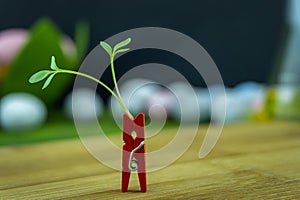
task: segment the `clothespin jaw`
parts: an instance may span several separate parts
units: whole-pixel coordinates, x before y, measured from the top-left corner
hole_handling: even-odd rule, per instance
[[[145,153],[145,146],[144,142],[145,136],[145,120],[144,113],[141,113],[133,120],[126,114],[123,115],[123,139],[124,145],[123,143],[122,160],[122,192],[128,191],[129,179],[132,171],[136,169],[133,167],[137,167],[138,175],[140,186],[141,192],[146,192],[146,176]],[[132,134],[134,130],[136,133],[136,138],[132,138]],[[136,165],[132,167],[132,163]]]

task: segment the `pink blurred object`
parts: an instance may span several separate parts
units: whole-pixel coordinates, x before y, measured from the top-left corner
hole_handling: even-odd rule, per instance
[[[24,45],[26,42],[28,38],[28,31],[24,29],[6,29],[8,30],[1,31],[0,34],[0,66],[4,66],[4,67],[10,64],[13,59]]]
[[[61,47],[63,51],[64,55],[70,58],[75,58],[76,54],[77,54],[76,47],[73,41],[69,36],[65,35],[63,35],[61,43]]]
[[[17,29],[10,29],[4,30],[0,32],[0,66],[4,67],[9,65],[14,58],[26,43],[29,38],[29,34],[27,30],[23,29],[19,29],[15,28]],[[70,58],[74,58],[76,55],[76,49],[75,45],[73,41],[69,36],[63,34],[61,42],[61,47],[65,55]]]

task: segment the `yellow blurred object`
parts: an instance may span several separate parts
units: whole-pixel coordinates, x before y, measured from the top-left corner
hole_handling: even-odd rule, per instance
[[[274,87],[270,87],[267,91],[266,96],[264,101],[264,105],[262,110],[254,115],[254,119],[258,121],[264,122],[271,121],[273,118],[274,120],[275,113],[275,109],[277,97],[276,89]]]

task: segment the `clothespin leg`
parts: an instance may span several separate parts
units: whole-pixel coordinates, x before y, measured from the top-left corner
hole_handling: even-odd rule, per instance
[[[145,146],[144,144],[141,150],[141,153],[138,153],[136,156],[137,159],[139,164],[138,171],[138,175],[140,186],[141,192],[146,192],[147,188],[146,181],[146,173],[145,156]]]
[[[141,192],[146,192],[147,188],[146,183],[146,173],[138,173],[138,174],[140,185]]]
[[[122,174],[122,192],[127,192],[128,190],[129,181],[130,177],[130,172],[127,172],[123,171]]]
[[[131,136],[131,132],[133,131],[133,127],[134,123],[133,122],[129,117],[129,116],[125,114],[123,117],[123,141],[126,143],[123,145],[122,160],[122,184],[121,191],[123,192],[127,192],[128,190],[129,181],[131,173],[130,169],[128,168],[129,156],[133,148],[133,139]]]
[[[146,173],[145,154],[145,143],[136,153],[136,155],[135,155],[138,162],[138,175],[140,186],[141,192],[146,192],[147,188],[146,183]],[[134,141],[134,145],[137,146],[145,139],[145,122],[144,113],[140,113],[136,118],[135,120],[137,137]]]
[[[122,192],[126,192],[128,191],[128,187],[131,173],[128,167],[129,153],[125,150],[123,150],[123,154],[122,157],[123,155],[122,166],[122,189],[121,187]]]

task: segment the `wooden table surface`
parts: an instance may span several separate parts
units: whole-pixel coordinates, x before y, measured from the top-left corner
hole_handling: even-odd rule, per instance
[[[147,193],[140,193],[136,174],[132,174],[129,188],[130,192],[120,193],[120,172],[116,171],[104,166],[91,156],[77,139],[11,147],[0,147],[0,199],[300,199],[300,127],[299,122],[277,122],[269,123],[249,123],[226,126],[219,141],[211,154],[203,160],[198,160],[198,153],[206,127],[200,126],[198,135],[189,150],[178,160],[173,164],[161,170],[147,174],[148,188]],[[163,144],[173,136],[174,130],[170,129],[159,135],[155,145]],[[113,136],[113,140],[120,140],[120,135]]]

